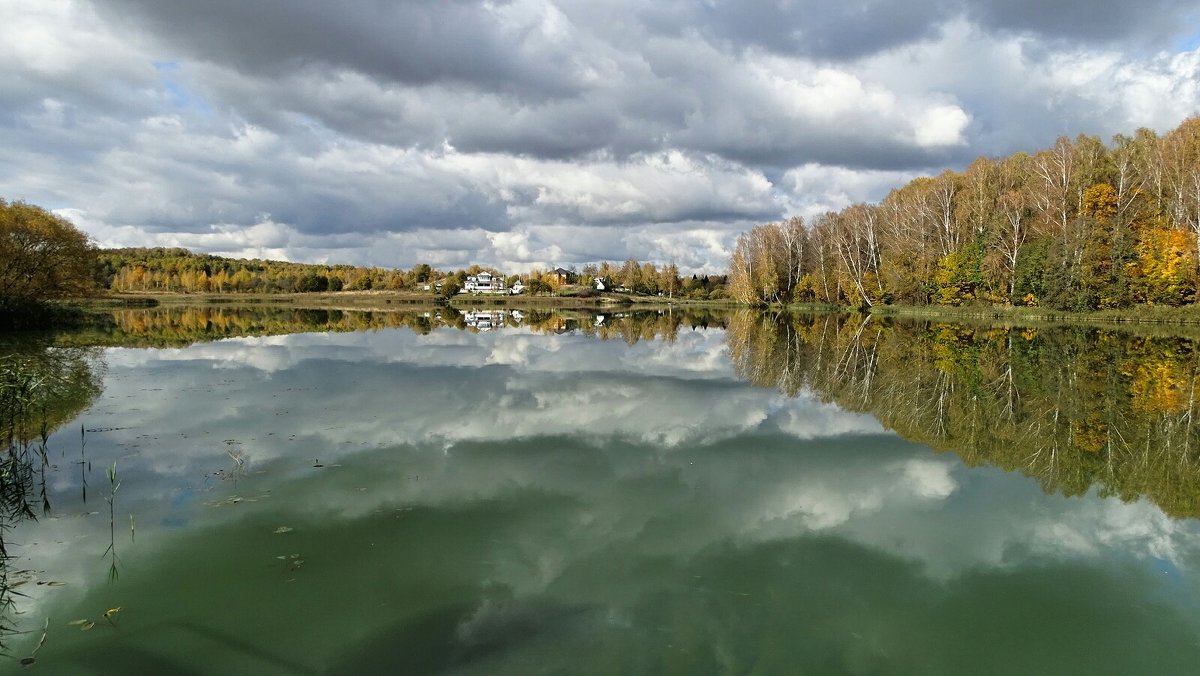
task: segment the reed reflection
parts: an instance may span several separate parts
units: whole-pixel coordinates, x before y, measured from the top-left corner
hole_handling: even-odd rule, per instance
[[[10,567],[16,556],[11,549],[9,532],[19,522],[49,513],[51,509],[46,470],[51,467],[48,442],[52,432],[75,417],[94,402],[102,390],[103,364],[95,350],[86,348],[54,347],[42,341],[26,341],[16,345],[6,343],[0,346],[0,443],[4,447],[0,459],[0,651],[4,649],[5,638],[16,629],[11,617],[18,593],[17,588],[24,580]]]

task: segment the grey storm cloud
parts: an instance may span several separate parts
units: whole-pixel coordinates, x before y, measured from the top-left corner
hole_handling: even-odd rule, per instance
[[[577,87],[570,71],[572,51],[569,47],[549,45],[501,25],[481,0],[410,0],[392,3],[372,0],[332,3],[321,0],[293,0],[283,3],[266,0],[105,0],[97,4],[116,24],[128,24],[154,32],[191,56],[232,66],[241,71],[273,77],[312,67],[361,72],[397,84],[421,85],[444,81],[458,82],[486,90],[508,90],[525,94],[569,94]]]
[[[1189,0],[1150,0],[1134,3],[1111,0],[992,0],[853,0],[833,3],[822,0],[760,0],[659,3],[645,13],[649,27],[672,34],[695,27],[736,47],[755,46],[773,51],[836,61],[850,60],[936,36],[944,23],[965,16],[987,31],[1006,31],[1031,34],[1045,38],[1087,42],[1124,42],[1138,46],[1153,45],[1177,34],[1190,23],[1193,31],[1200,17],[1195,3]]]
[[[217,252],[402,265],[417,263],[532,265],[587,262],[603,255],[671,258],[700,271],[721,270],[735,235],[755,223],[881,197],[895,181],[966,165],[972,158],[1047,147],[1058,134],[1130,132],[1142,125],[1164,130],[1200,109],[1200,19],[1194,2],[980,0],[850,1],[484,0],[290,0],[0,0],[0,114],[0,139],[8,161],[0,169],[0,196],[59,208],[107,245],[175,244]]]
[[[1085,42],[1124,42],[1139,47],[1157,48],[1163,40],[1182,34],[1194,33],[1200,26],[1200,8],[1191,0],[1145,0],[1133,3],[1129,2],[1081,0],[991,0],[966,4],[967,14],[985,26],[1000,30],[1034,33],[1045,37]]]
[[[870,0],[832,3],[821,0],[798,0],[791,2],[772,0],[751,0],[747,2],[667,2],[645,12],[651,28],[674,34],[690,26],[698,26],[707,34],[727,41],[734,47],[755,46],[778,52],[836,60],[853,59],[934,35],[954,4],[949,0],[913,0],[903,3],[886,0]],[[686,16],[686,24],[679,20]]]

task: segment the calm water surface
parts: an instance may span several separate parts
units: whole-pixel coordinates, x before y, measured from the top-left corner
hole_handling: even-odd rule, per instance
[[[43,673],[348,674],[380,673],[1193,674],[1200,663],[1199,457],[1193,448],[1194,341],[1096,332],[882,324],[843,319],[734,316],[510,316],[283,314],[207,311],[119,313],[101,329],[4,349],[91,382],[41,408],[51,424],[43,467],[32,428],[26,498],[36,519],[11,518],[4,533],[9,588],[7,670],[29,655]]]

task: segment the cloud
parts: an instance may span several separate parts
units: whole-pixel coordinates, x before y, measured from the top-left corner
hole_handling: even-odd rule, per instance
[[[688,272],[722,269],[735,235],[753,224],[881,196],[893,180],[965,166],[973,157],[1048,147],[1059,134],[1111,135],[1145,126],[1164,131],[1200,109],[1197,13],[1191,3],[1154,0],[1151,8],[1107,1],[1097,5],[922,0],[914,3],[723,2],[413,1],[401,3],[231,0],[200,4],[178,0],[0,0],[6,21],[0,27],[0,138],[8,160],[0,170],[0,195],[62,210],[107,244],[176,243],[206,251],[241,252],[407,267],[421,260],[445,266],[479,263],[523,268],[629,256],[677,261]]]
[[[107,0],[96,5],[114,23],[139,28],[197,59],[223,64],[270,79],[302,69],[352,70],[394,84],[421,85],[448,80],[490,90],[524,93],[571,93],[577,86],[573,72],[577,65],[568,27],[553,6],[536,3],[493,3],[476,0],[424,1],[395,3],[351,2],[337,8],[319,0],[302,0],[285,5],[261,0],[215,0],[202,5],[176,0]]]
[[[940,17],[955,3],[923,0],[901,4],[879,0],[837,4],[811,0],[780,2],[769,0],[752,0],[748,2],[731,2],[721,1],[709,3],[669,2],[659,4],[657,9],[647,10],[651,25],[661,31],[678,32],[682,26],[698,25],[703,32],[736,48],[757,47],[780,53],[838,61],[856,58],[936,35]]]
[[[1086,0],[1068,0],[1064,2],[1044,3],[1037,0],[988,0],[981,2],[966,3],[967,14],[984,26],[1003,31],[1026,33],[1084,43],[1124,43],[1142,47],[1150,46],[1157,51],[1168,39],[1200,28],[1200,14],[1193,3],[1185,0],[1155,0],[1134,4],[1106,0],[1099,3]]]

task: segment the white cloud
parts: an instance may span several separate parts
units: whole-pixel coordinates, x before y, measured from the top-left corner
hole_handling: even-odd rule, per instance
[[[944,105],[934,107],[928,110],[917,124],[915,135],[916,140],[919,145],[928,147],[965,145],[964,132],[970,120],[969,116],[958,106]]]
[[[1122,26],[1079,20],[1063,7],[1044,15],[992,4],[916,3],[899,12],[881,5],[864,17],[816,4],[699,12],[687,3],[622,2],[601,7],[544,0],[390,6],[355,2],[336,10],[307,2],[281,10],[250,2],[209,9],[140,0],[0,0],[0,104],[0,139],[9,160],[0,171],[0,195],[58,209],[106,245],[177,244],[211,252],[409,267],[420,260],[447,267],[479,263],[516,269],[628,257],[675,261],[688,273],[722,270],[735,234],[757,223],[874,199],[914,175],[967,164],[975,155],[1000,155],[1047,146],[1059,135],[1130,133],[1142,125],[1164,131],[1200,110],[1200,50],[1180,51],[1175,46],[1196,32],[1183,10],[1164,0],[1149,17],[1116,5],[1091,11],[1121,18]]]

